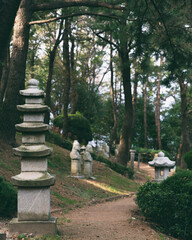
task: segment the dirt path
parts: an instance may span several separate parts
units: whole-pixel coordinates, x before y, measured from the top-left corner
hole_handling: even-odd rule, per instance
[[[152,229],[148,223],[137,217],[136,210],[138,209],[133,199],[134,197],[130,198],[125,198],[110,202],[99,204],[93,206],[85,207],[81,209],[77,209],[64,215],[65,217],[65,221],[64,225],[58,226],[64,236],[63,239],[72,240],[100,240],[98,239],[107,240],[151,240],[170,239],[174,239],[167,237],[162,238],[159,233]]]
[[[95,205],[90,206],[86,206],[82,208],[71,211],[63,215],[63,221],[59,222],[58,227],[61,232],[63,237],[62,239],[73,240],[100,240],[98,239],[107,240],[148,240],[173,239],[175,238],[168,237],[155,231],[142,217],[137,214],[138,208],[134,200],[134,196],[131,197],[123,198],[110,202],[107,202]],[[145,174],[153,178],[154,176],[154,169],[150,167],[146,164],[141,163],[140,167]],[[59,218],[62,219],[61,212]],[[138,182],[142,183],[142,179]]]

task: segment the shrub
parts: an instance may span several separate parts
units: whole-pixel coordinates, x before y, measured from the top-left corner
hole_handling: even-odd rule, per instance
[[[96,154],[92,153],[92,156],[94,160],[105,163],[107,167],[111,168],[113,170],[118,173],[122,175],[127,176],[132,179],[134,174],[134,172],[132,168],[128,167],[126,167],[120,164],[115,162],[110,162],[112,161],[108,160],[101,156],[97,156]]]
[[[184,161],[186,162],[188,169],[192,170],[192,151],[188,152],[184,155]]]
[[[140,187],[138,191],[136,201],[138,205],[146,217],[157,223],[161,226],[168,232],[175,237],[188,240],[192,238],[192,226],[191,222],[192,210],[192,172],[182,170],[177,173],[173,176],[168,178],[161,183],[153,183],[149,182]]]
[[[92,140],[92,133],[89,121],[81,114],[77,112],[75,113],[77,114],[69,114],[68,117],[68,135],[71,140],[73,140],[77,138],[80,143],[86,143],[91,140]],[[64,116],[60,115],[53,120],[53,124],[61,129],[62,129],[63,125],[63,117]]]
[[[10,217],[14,215],[16,213],[17,209],[17,193],[16,191],[11,184],[5,181],[1,175],[0,177],[0,216],[5,217]]]
[[[60,134],[52,132],[53,131],[50,131],[46,133],[46,140],[51,143],[53,143],[61,147],[71,151],[72,147],[72,143],[71,142],[64,139],[62,137]]]

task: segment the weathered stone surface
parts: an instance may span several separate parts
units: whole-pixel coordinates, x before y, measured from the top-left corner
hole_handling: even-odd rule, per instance
[[[44,112],[48,110],[48,106],[39,104],[26,104],[22,105],[17,105],[17,109],[22,112]]]
[[[39,123],[23,122],[25,123],[17,124],[16,124],[15,128],[16,126],[17,131],[24,132],[32,132],[30,133],[37,132],[43,132],[49,130],[49,125],[43,123]]]
[[[79,152],[80,152],[80,145],[78,141],[76,139],[73,143],[73,147],[71,153],[70,151],[71,165],[71,175],[75,176],[79,176],[81,172],[81,156]]]
[[[12,181],[13,185],[20,187],[46,187],[54,185],[55,181],[55,177],[46,172],[21,172],[20,174],[12,177]]]
[[[28,97],[25,99],[25,103],[28,104],[42,104],[43,100],[42,102],[42,98],[36,97],[37,98],[32,97],[34,98]]]
[[[71,159],[71,175],[75,176],[79,176],[81,171],[79,170],[81,170],[80,161],[77,159]]]
[[[14,154],[18,156],[27,157],[45,157],[51,155],[52,151],[52,149],[43,144],[38,144],[40,145],[22,145],[17,148],[12,149],[14,150]]]
[[[47,221],[18,221],[17,217],[16,219],[15,217],[9,224],[9,232],[12,233],[19,233],[17,234],[28,233],[28,234],[32,233],[37,236],[40,235],[55,235],[57,230],[56,224],[56,220],[55,218],[51,218]]]
[[[35,113],[30,114],[32,113],[28,113],[24,114],[24,118],[23,116],[24,122],[42,122],[43,124],[44,118],[44,114],[40,113],[35,114]]]
[[[160,167],[164,167],[162,166],[167,167],[171,167],[175,166],[175,161],[171,161],[167,156],[166,158],[163,152],[159,152],[158,155],[158,157],[156,157],[153,159],[154,160],[147,163],[151,166]]]
[[[35,79],[30,79],[27,84],[28,88],[24,90],[20,90],[20,94],[27,97],[44,97],[44,93],[43,91],[38,89],[39,81]]]
[[[24,116],[24,123],[16,125],[16,129],[22,133],[22,145],[14,149],[15,154],[21,157],[21,173],[12,177],[12,183],[18,187],[18,219],[13,219],[10,223],[10,232],[17,233],[33,233],[33,235],[40,234],[50,234],[54,235],[56,232],[56,219],[50,219],[50,186],[54,185],[55,181],[55,177],[50,175],[47,171],[47,161],[46,157],[52,153],[52,149],[45,145],[45,136],[44,132],[48,130],[49,126],[44,123],[44,112],[49,108],[42,104],[43,91],[38,89],[38,81],[32,78],[28,83],[28,89],[19,92],[26,97],[24,105],[17,106],[18,110],[22,111]]]
[[[18,191],[18,219],[19,221],[30,220],[42,221],[49,220],[50,216],[50,190],[49,188],[45,188],[35,189],[31,188],[21,189],[21,187]]]
[[[47,160],[45,159],[38,158],[34,159],[22,159],[21,162],[21,171],[24,172],[32,172],[30,171],[39,172],[43,172],[47,171]]]
[[[31,134],[24,133],[22,136],[22,143],[25,144],[44,144],[45,142],[45,135],[40,133],[36,133],[35,135],[35,133]]]
[[[167,156],[166,158],[163,152],[159,152],[157,157],[154,158],[153,161],[148,162],[149,165],[155,167],[155,179],[152,181],[156,182],[160,182],[166,179],[169,175],[169,170],[170,168],[175,166],[175,161],[171,161]]]

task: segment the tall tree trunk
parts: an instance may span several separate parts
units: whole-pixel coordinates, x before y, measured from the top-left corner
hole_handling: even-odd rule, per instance
[[[71,32],[70,30],[71,49],[71,93],[70,97],[71,107],[70,112],[71,114],[75,114],[76,110],[76,108],[78,100],[78,94],[76,88],[77,80],[75,74],[75,62],[74,55],[75,41],[74,37]]]
[[[28,22],[30,21],[32,13],[30,9],[32,2],[31,0],[22,0],[15,20],[13,40],[11,61],[10,62],[10,68],[7,87],[5,99],[2,109],[1,121],[0,128],[0,137],[11,144],[15,144],[15,125],[18,120],[18,112],[16,106],[19,102],[19,90],[24,87],[25,77],[26,60],[28,48],[29,33],[30,29]]]
[[[160,149],[162,148],[161,139],[161,134],[160,117],[160,110],[161,106],[160,99],[160,90],[161,78],[161,74],[159,71],[157,82],[157,91],[155,107],[155,121],[157,137],[157,148]],[[161,67],[163,63],[163,56],[161,56],[160,65]]]
[[[45,104],[51,109],[51,94],[52,80],[53,74],[54,64],[56,53],[58,46],[60,43],[62,39],[61,38],[61,33],[63,25],[63,19],[60,24],[59,32],[57,37],[53,48],[50,52],[49,57],[49,70],[48,77],[47,81],[46,90]],[[50,118],[50,113],[48,110],[45,114],[45,123],[49,124]]]
[[[5,54],[6,56],[6,50],[8,46],[10,39],[11,32],[13,27],[16,14],[21,0],[3,0],[5,1],[1,1],[0,6],[0,80],[1,78],[3,65]]]
[[[133,132],[135,128],[136,116],[136,110],[137,96],[137,92],[138,80],[138,76],[139,76],[136,64],[138,63],[135,63],[135,69],[134,84],[133,92],[132,101],[133,114],[132,119],[132,130]],[[133,133],[131,136],[131,139],[129,139],[129,148],[131,148],[131,144],[133,136]]]
[[[185,84],[183,78],[180,77],[179,80],[180,89],[181,101],[181,131],[180,146],[178,151],[177,160],[177,165],[181,167],[182,168],[186,168],[186,164],[184,161],[184,156],[190,149],[190,144],[188,127],[187,122],[187,84]]]
[[[65,138],[67,137],[68,127],[68,107],[69,103],[70,85],[70,69],[69,50],[69,36],[68,38],[69,30],[69,20],[67,19],[66,18],[65,23],[64,37],[63,46],[63,60],[64,74],[63,78],[64,82],[64,87],[63,102],[64,106],[63,117],[63,137]]]
[[[7,50],[6,57],[6,61],[4,61],[4,64],[1,78],[0,87],[0,109],[2,106],[4,97],[7,85],[9,71],[10,61],[10,49],[8,45]]]
[[[113,126],[110,133],[110,139],[109,143],[110,153],[112,150],[113,143],[117,136],[118,117],[117,116],[117,104],[115,100],[114,82],[114,78],[113,61],[113,54],[112,45],[110,45],[110,64],[111,80],[111,84],[110,91],[111,99],[113,114]],[[112,39],[111,40],[112,42]]]
[[[147,123],[147,93],[148,81],[148,77],[147,75],[145,84],[144,89],[144,148],[148,148],[148,144],[147,131],[148,126]]]
[[[130,71],[130,63],[127,46],[127,40],[124,39],[120,46],[121,69],[123,84],[125,99],[125,112],[123,124],[122,128],[122,132],[120,137],[120,141],[119,152],[117,157],[117,161],[122,164],[126,166],[129,159],[129,146],[131,143],[127,140],[131,139],[132,133],[132,111],[133,113],[132,104],[131,84]]]

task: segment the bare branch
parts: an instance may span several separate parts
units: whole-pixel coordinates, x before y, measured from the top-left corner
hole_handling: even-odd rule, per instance
[[[101,39],[109,44],[113,45],[119,52],[119,46],[113,42],[106,38],[101,36],[100,34],[94,31],[93,32],[94,34]]]
[[[108,67],[105,72],[104,72],[102,77],[98,85],[97,84],[97,89],[94,91],[97,92],[103,81],[105,76],[109,71],[109,67]]]
[[[122,17],[112,14],[110,15],[97,13],[87,12],[78,12],[80,13],[68,14],[70,15],[65,15],[58,17],[53,18],[45,20],[41,20],[33,21],[29,22],[29,25],[40,24],[48,23],[63,19],[66,19],[72,17],[84,15],[93,16],[98,16],[107,18],[111,18],[116,20],[120,20],[118,19]],[[132,19],[132,21],[134,20],[136,19]]]
[[[56,1],[45,3],[33,4],[32,9],[34,11],[40,11],[57,9],[61,8],[79,6],[96,7],[102,7],[110,9],[119,10],[123,10],[126,8],[124,7],[118,6],[119,4],[119,2],[114,2],[109,4],[107,3],[95,1],[85,0],[62,0],[64,1],[59,0],[58,1],[54,2]]]

